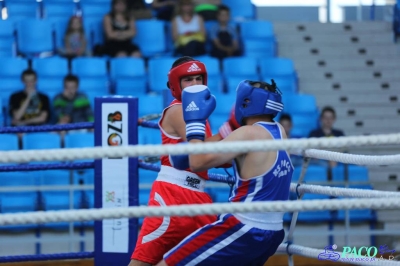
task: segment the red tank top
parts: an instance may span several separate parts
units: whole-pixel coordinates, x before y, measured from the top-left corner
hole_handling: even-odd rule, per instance
[[[159,121],[159,127],[161,132],[162,138],[162,144],[176,144],[184,141],[182,138],[169,135],[163,130],[161,124],[163,119],[166,112],[171,106],[180,104],[181,106],[182,102],[175,99],[171,102],[169,106],[163,110],[161,118]],[[161,161],[161,164],[165,166],[172,166],[169,160],[169,156],[168,155],[164,155],[160,157]],[[212,136],[212,132],[208,121],[207,119],[206,126],[206,137],[210,137]],[[194,172],[196,174],[204,179],[208,179],[208,175],[207,171],[202,171],[204,172]],[[186,169],[186,171],[193,172],[190,169]]]

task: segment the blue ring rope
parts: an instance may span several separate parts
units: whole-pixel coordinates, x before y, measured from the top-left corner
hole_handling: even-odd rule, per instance
[[[231,184],[235,184],[235,180],[233,176],[224,175],[220,174],[210,173],[208,174],[210,182],[211,181],[224,183]],[[160,171],[160,166],[159,166],[155,164],[147,163],[143,162],[139,162],[139,168],[140,168],[152,171],[156,171],[156,172]]]
[[[0,172],[26,171],[50,170],[71,170],[90,169],[94,168],[94,162],[83,162],[79,163],[64,163],[42,164],[30,164],[8,165],[4,165],[0,166]]]
[[[60,253],[50,254],[28,255],[6,256],[4,256],[0,257],[0,263],[20,262],[29,261],[39,261],[58,260],[77,259],[94,258],[94,252],[78,252],[76,253]]]

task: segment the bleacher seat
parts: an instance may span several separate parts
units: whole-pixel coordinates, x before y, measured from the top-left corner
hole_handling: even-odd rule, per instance
[[[310,94],[291,94],[289,95],[285,95],[284,104],[284,108],[285,112],[292,114],[298,114],[309,115],[313,116],[314,119],[318,114],[317,104],[315,96]]]
[[[235,91],[224,94],[214,94],[217,100],[217,105],[213,113],[213,114],[218,115],[224,115],[226,120],[227,119],[232,108],[235,103],[236,99],[236,91]]]
[[[139,191],[139,206],[142,205],[147,205],[150,197],[150,188],[141,188]]]
[[[139,130],[138,134],[138,138],[139,144],[161,144],[161,135],[160,131],[152,128],[148,128],[140,127]],[[139,103],[140,101],[142,99],[139,99]]]
[[[331,211],[327,210],[323,210],[325,211],[303,211],[299,212],[298,217],[298,221],[301,222],[307,222],[311,223],[322,222],[328,222],[332,220],[332,216]],[[314,200],[329,199],[329,196],[325,195],[313,194],[307,194],[309,193],[305,194],[304,193],[303,200]]]
[[[68,67],[68,63],[67,59],[59,57],[49,57],[51,58],[46,58],[40,59],[36,58],[32,60],[32,67],[36,72],[39,78],[45,77],[48,78],[61,78],[65,77],[68,73],[69,72]]]
[[[139,171],[139,183],[141,184],[145,184],[150,185],[156,180],[157,176],[158,173],[156,172],[140,168]]]
[[[101,58],[77,58],[72,61],[71,68],[71,72],[79,77],[102,77],[107,76],[107,62],[105,59]]]
[[[56,50],[62,50],[64,47],[64,38],[68,24],[69,20],[65,18],[48,18],[47,20],[51,22],[54,33],[55,42],[55,46]]]
[[[87,95],[87,96],[91,103],[92,108],[94,108],[94,104],[96,96],[97,97],[101,97],[111,95],[109,94],[110,84],[108,78],[104,77],[99,77],[95,78],[82,78],[80,79],[79,90]]]
[[[44,52],[53,52],[54,50],[52,34],[52,23],[46,20],[40,20],[28,19],[26,20],[19,21],[16,23],[17,37],[17,48],[18,52],[24,55],[29,56],[34,56]]]
[[[3,78],[14,78],[19,79],[21,78],[21,74],[23,71],[28,69],[28,62],[27,60],[22,58],[8,57],[2,57],[0,61],[0,77]],[[0,25],[1,27],[1,22]]]
[[[295,74],[296,75],[293,61],[291,59],[283,58],[263,58],[259,60],[260,70],[260,72],[263,77],[276,78],[278,77],[283,78],[295,78]]]
[[[297,88],[297,78],[295,79],[291,79],[268,77],[265,76],[260,78],[266,82],[271,84],[272,83],[271,79],[273,79],[275,82],[280,92],[282,93],[284,100],[287,95],[289,95],[296,94],[298,89]]]
[[[167,74],[171,68],[171,67],[173,63],[176,59],[175,58],[171,58],[167,57],[169,58],[153,58],[149,60],[148,65],[148,67],[149,87],[151,91],[161,92],[163,89],[167,89],[166,82],[167,84],[168,79]]]
[[[218,59],[212,57],[206,56],[200,58],[196,58],[206,65],[208,80],[208,86],[211,90],[212,92],[219,91],[223,91],[223,84],[222,75],[220,69],[220,64]]]
[[[233,0],[223,0],[222,3],[226,5],[230,8],[231,18],[238,21],[246,19],[254,19],[255,17],[255,8],[251,1],[249,0],[231,1]]]
[[[27,133],[23,135],[22,140],[22,145],[23,149],[29,150],[38,149],[57,149],[61,148],[61,142],[60,135],[56,133]]]
[[[83,24],[86,38],[87,38],[87,48],[90,52],[96,46],[94,45],[99,45],[103,44],[104,40],[103,20],[103,16],[95,16],[93,17],[87,17],[83,20]]]
[[[83,169],[81,170],[74,170],[73,173],[73,183],[76,185],[80,184],[81,185],[94,185],[94,169]]]
[[[8,106],[9,100],[11,94],[19,90],[22,90],[24,85],[22,83],[20,78],[1,78],[0,87],[0,98],[2,102],[3,106]]]
[[[144,60],[137,58],[116,58],[111,60],[110,61],[110,74],[111,78],[115,81],[116,87],[115,93],[122,95],[133,95],[146,93],[146,76]]]
[[[15,192],[0,192],[0,213],[8,213],[25,212],[36,211],[38,208],[38,194],[34,189],[33,191]],[[30,172],[2,172],[0,175],[0,187],[4,187],[11,186],[9,187],[20,186],[33,186],[37,185],[37,181],[34,174]],[[31,229],[36,227],[36,225],[14,225],[12,226],[1,226],[0,230],[22,230]]]
[[[72,1],[45,1],[44,4],[44,17],[47,18],[56,18],[69,19],[75,13],[76,9],[76,3]]]
[[[37,85],[37,89],[48,96],[50,100],[51,102],[57,94],[62,92],[63,90],[63,78],[61,77],[51,77],[49,78],[38,78]]]
[[[162,112],[163,108],[163,97],[160,95],[148,95],[139,99],[139,115],[140,117],[145,115],[154,114],[159,114]]]
[[[322,182],[327,182],[328,180],[327,173],[327,168],[324,166],[313,165],[309,165],[306,172],[304,177],[303,182],[309,183]],[[296,182],[299,180],[301,172],[302,167],[295,167],[294,172],[292,178],[292,182]]]
[[[346,172],[345,167],[347,167],[348,179],[349,182],[367,182],[369,181],[369,177],[368,170],[367,168],[363,166],[351,165],[341,165],[334,167],[332,170],[332,180],[338,182],[344,182],[346,178],[345,179]]]
[[[6,20],[0,20],[0,56],[4,57],[8,57],[13,56],[14,52],[14,21],[10,19]]]
[[[66,134],[64,139],[65,147],[68,148],[77,148],[90,147],[94,147],[94,133],[92,132],[73,132]]]
[[[300,138],[304,138],[308,137],[309,133],[316,128],[317,124],[317,115],[302,114],[295,113],[291,115],[293,128],[292,129],[291,133],[291,137]]]
[[[86,1],[82,2],[81,7],[83,17],[87,18],[94,17],[102,18],[104,15],[110,12],[110,2],[101,2],[89,1]]]
[[[237,85],[243,80],[250,80],[254,81],[259,80],[259,77],[257,67],[257,59],[250,57],[233,57],[229,58],[225,58],[223,61],[223,73],[226,80],[227,90],[230,94],[231,92],[235,93]]]
[[[348,213],[350,222],[367,222],[374,221],[376,218],[376,213],[371,209],[358,209],[356,210],[349,210]],[[368,185],[350,185],[349,188],[361,189],[368,190],[373,190],[372,186]],[[346,211],[344,210],[338,210],[337,215],[337,219],[340,221],[344,221],[346,217]]]
[[[18,150],[19,148],[18,140],[18,136],[15,134],[2,134],[1,137],[2,141],[0,143],[0,149],[1,151]]]
[[[144,57],[150,57],[158,55],[161,55],[166,52],[165,32],[164,27],[164,22],[156,20],[139,20],[136,22],[137,34],[133,39],[136,44],[140,47],[141,52]]]
[[[274,57],[276,53],[276,42],[274,33],[272,23],[265,21],[255,20],[257,21],[244,21],[239,24],[240,33],[244,48],[244,55],[253,57],[257,58]]]
[[[6,1],[6,5],[8,17],[11,19],[16,20],[29,19],[38,18],[39,12],[39,7],[38,2],[31,0],[33,1],[17,1],[13,0],[15,1]]]

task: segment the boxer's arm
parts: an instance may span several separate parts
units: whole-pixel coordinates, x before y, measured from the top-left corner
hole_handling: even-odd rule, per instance
[[[204,154],[189,154],[189,165],[192,171],[202,171],[211,168],[220,166],[226,163],[230,163],[234,159],[244,153],[240,152],[233,153],[226,153]],[[252,140],[257,138],[257,134],[255,134],[254,129],[250,126],[242,126],[230,134],[224,139],[219,142],[226,143],[236,141],[241,141]],[[194,139],[189,142],[190,144],[199,143],[203,141]]]

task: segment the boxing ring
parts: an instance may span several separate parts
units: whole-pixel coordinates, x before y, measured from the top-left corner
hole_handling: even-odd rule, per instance
[[[310,139],[299,139],[226,143],[212,143],[180,145],[138,145],[138,126],[154,128],[159,128],[155,122],[138,119],[138,102],[136,98],[107,97],[95,99],[95,123],[84,123],[62,126],[25,127],[5,128],[0,129],[0,133],[36,132],[41,131],[58,131],[95,128],[95,148],[69,148],[46,150],[28,150],[0,152],[0,163],[17,163],[63,161],[70,161],[88,159],[96,159],[94,163],[65,163],[1,166],[0,171],[25,171],[55,169],[95,169],[95,209],[88,209],[0,214],[0,226],[61,222],[95,221],[95,252],[10,256],[0,257],[0,263],[9,262],[94,258],[96,265],[126,265],[136,242],[138,231],[138,218],[148,216],[190,216],[209,214],[280,211],[293,213],[286,239],[278,248],[278,253],[286,253],[289,257],[288,265],[293,265],[293,255],[315,258],[327,250],[305,247],[293,243],[293,234],[295,229],[299,211],[374,209],[400,209],[400,193],[383,191],[313,185],[303,183],[310,158],[334,161],[346,164],[367,165],[391,165],[400,163],[400,155],[371,156],[339,153],[320,149],[382,145],[400,143],[400,134]],[[157,156],[165,154],[191,154],[260,151],[275,150],[280,149],[293,150],[302,150],[301,155],[305,158],[300,176],[297,183],[291,183],[290,190],[297,195],[297,200],[287,201],[236,203],[222,203],[157,207],[138,206],[138,168],[156,171],[160,170],[158,165],[138,161],[139,156]],[[320,194],[335,197],[349,197],[352,199],[329,199],[305,201],[301,200],[304,193]],[[233,184],[234,180],[229,176],[217,174],[210,174],[211,181]],[[400,261],[378,260],[367,265],[400,265]],[[365,262],[353,261],[354,265],[365,265]],[[109,200],[111,190],[113,194],[113,201]],[[106,241],[112,238],[119,241]]]

